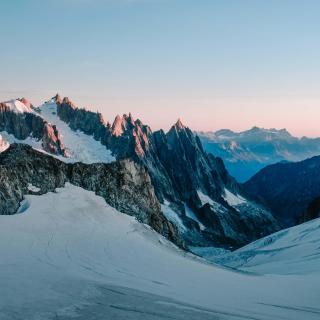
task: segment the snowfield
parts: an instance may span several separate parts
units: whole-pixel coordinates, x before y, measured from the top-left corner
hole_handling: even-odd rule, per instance
[[[24,140],[17,139],[13,134],[9,134],[5,131],[1,131],[0,134],[2,136],[6,143],[6,147],[1,150],[0,151],[1,152],[5,151],[10,145],[10,144],[17,143],[27,144],[31,146],[33,148],[42,152],[46,153],[42,148],[42,141],[40,141],[34,138],[30,137],[28,137]]]
[[[303,224],[287,229],[278,232],[264,238],[256,241],[234,252],[221,257],[219,260],[213,259],[214,260],[234,268],[238,268],[242,270],[264,274],[279,274],[283,275],[296,274],[317,274],[319,277],[320,269],[320,218],[319,218]],[[316,281],[319,286],[320,283],[320,276]]]
[[[320,318],[319,298],[320,294],[320,269],[307,270],[303,273],[258,275],[212,265],[197,257],[183,252],[148,227],[139,223],[133,218],[119,212],[106,204],[104,200],[93,193],[71,185],[67,185],[56,192],[40,196],[26,196],[25,207],[19,214],[11,216],[0,216],[0,282],[1,286],[0,313],[0,320],[25,319],[81,319],[85,320],[108,319],[225,319],[305,320]],[[296,260],[304,261],[306,254],[315,255],[319,253],[318,245],[303,247],[303,252],[297,250]],[[307,224],[306,232],[315,233],[309,240],[319,241],[315,234],[320,231],[313,230],[312,224]],[[285,256],[279,263],[284,270],[290,271]]]
[[[225,189],[224,192],[225,192],[225,196],[224,197],[225,201],[227,201],[230,206],[237,206],[237,205],[245,203],[247,201],[244,198],[229,191],[230,190]]]
[[[49,101],[38,108],[41,112],[40,115],[51,124],[56,126],[61,136],[63,144],[68,150],[71,156],[67,158],[60,156],[59,159],[66,162],[82,162],[87,164],[100,162],[107,163],[111,162],[116,160],[108,149],[98,141],[91,136],[84,133],[80,131],[74,131],[63,121],[57,116],[57,107],[56,103]]]

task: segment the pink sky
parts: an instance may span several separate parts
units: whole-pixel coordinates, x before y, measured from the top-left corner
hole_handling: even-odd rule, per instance
[[[285,128],[291,133],[298,136],[320,137],[319,121],[320,117],[320,97],[315,97],[304,98],[300,96],[262,96],[250,97],[246,96],[220,97],[191,96],[187,97],[175,96],[106,96],[90,96],[83,94],[61,92],[61,95],[67,95],[75,102],[78,107],[85,107],[94,111],[98,110],[102,112],[106,120],[112,122],[116,115],[131,112],[135,118],[139,118],[146,124],[150,125],[153,130],[161,128],[166,130],[179,118],[193,130],[212,131],[226,128],[238,131],[246,130],[254,126],[266,128]],[[4,95],[2,100],[26,95],[36,105],[40,104],[53,95],[54,91],[46,93],[45,97],[32,92],[8,93]]]
[[[161,128],[168,129],[179,117],[188,126],[193,130],[210,131],[218,130],[222,128],[226,128],[238,131],[246,130],[254,126],[266,128],[285,128],[294,135],[301,136],[320,137],[320,128],[319,124],[320,114],[320,97],[315,97],[305,98],[298,96],[266,96],[248,97],[242,96],[236,97],[215,97],[193,96],[183,98],[176,96],[163,97],[149,96],[151,97],[142,96],[120,97],[115,96],[113,97],[106,97],[102,99],[98,98],[74,97],[73,100],[80,106],[90,105],[90,109],[94,110],[98,109],[101,110],[107,120],[112,120],[118,112],[119,114],[131,112],[135,118],[139,118],[154,130]]]

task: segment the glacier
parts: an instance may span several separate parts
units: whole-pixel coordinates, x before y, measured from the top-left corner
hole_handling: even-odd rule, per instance
[[[307,268],[311,263],[305,263],[306,257],[319,256],[319,221],[302,225],[295,231],[282,231],[271,238],[256,242],[250,250],[257,250],[267,244],[278,247],[281,240],[282,252],[290,252],[293,239],[300,243],[299,237],[315,245],[306,245],[295,251],[295,261],[305,268],[304,273],[298,268],[291,268],[285,253],[277,260],[278,266],[283,272],[267,273],[269,258],[253,264],[261,267],[225,266],[213,264],[199,257],[181,250],[147,226],[107,205],[100,196],[67,183],[64,188],[40,196],[34,195],[25,196],[28,206],[18,214],[10,216],[0,216],[1,241],[0,246],[0,280],[1,286],[0,319],[87,319],[255,319],[267,320],[280,319],[319,319],[320,268]]]

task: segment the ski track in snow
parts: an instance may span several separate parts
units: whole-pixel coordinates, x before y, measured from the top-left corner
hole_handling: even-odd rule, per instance
[[[25,197],[29,205],[22,214],[10,216],[0,216],[0,281],[1,285],[0,320],[23,319],[89,319],[212,319],[311,320],[320,318],[319,300],[320,292],[319,269],[301,274],[282,275],[278,274],[260,275],[248,274],[209,264],[203,260],[180,250],[147,226],[140,224],[133,218],[119,212],[107,205],[103,199],[83,189],[67,184],[65,188],[57,189],[57,193],[50,193],[40,196],[30,195]],[[307,229],[301,226],[301,230],[288,239],[309,238],[302,231],[317,233],[317,225],[307,224]],[[284,259],[278,263],[284,270],[288,269]],[[277,239],[268,246],[278,246]],[[300,256],[301,260],[309,252],[305,251]],[[279,237],[279,241],[285,241],[285,235]]]

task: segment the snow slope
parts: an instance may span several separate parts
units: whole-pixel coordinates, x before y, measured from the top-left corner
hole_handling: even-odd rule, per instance
[[[238,195],[236,195],[225,188],[224,190],[225,194],[224,198],[228,203],[231,206],[237,206],[237,205],[245,203],[246,201],[242,196]]]
[[[219,262],[232,267],[247,271],[262,273],[277,274],[285,275],[292,274],[320,274],[320,218],[303,224],[287,229],[278,232],[264,238],[256,241],[232,253],[226,255],[219,259]],[[317,281],[318,285],[320,284],[320,277]]]
[[[106,204],[103,199],[78,187],[68,185],[56,192],[40,196],[27,196],[21,213],[13,216],[0,216],[0,282],[1,286],[0,313],[0,320],[23,319],[81,319],[85,320],[110,319],[280,319],[297,320],[319,319],[320,314],[319,301],[319,271],[300,275],[268,275],[258,276],[211,265],[192,255],[184,253],[146,226],[139,223],[131,217],[120,213]]]
[[[6,102],[5,103],[8,108],[9,107],[10,110],[16,113],[25,113],[25,112],[29,113],[33,113],[33,112],[32,108],[26,105],[22,102],[20,100],[14,99]]]
[[[10,144],[17,143],[21,143],[30,145],[33,148],[43,152],[46,153],[42,148],[42,141],[40,140],[38,140],[32,137],[28,137],[24,140],[17,139],[13,134],[9,134],[5,131],[1,131],[0,134],[7,143],[7,148],[3,149],[5,150],[0,150],[0,152],[2,152],[6,150],[9,146]],[[49,154],[53,156],[55,155]]]
[[[179,232],[183,233],[183,232],[187,231],[187,229],[184,224],[182,220],[178,214],[170,207],[170,203],[166,200],[165,199],[164,204],[161,204],[161,210],[169,221],[176,225],[179,230]]]
[[[58,157],[62,160],[68,162],[75,162],[92,163],[101,162],[108,163],[116,160],[108,149],[98,141],[97,141],[91,136],[87,135],[82,132],[78,131],[74,131],[63,121],[57,116],[57,107],[56,103],[49,101],[38,108],[41,110],[41,116],[46,120],[57,127],[62,139],[63,144],[68,150],[71,156],[67,158],[63,157]]]

